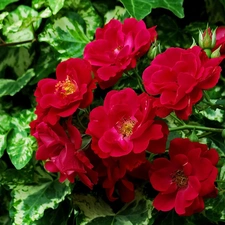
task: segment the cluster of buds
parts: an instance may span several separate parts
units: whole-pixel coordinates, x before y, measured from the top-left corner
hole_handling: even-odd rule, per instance
[[[220,57],[220,50],[221,46],[215,49],[216,43],[216,29],[214,30],[209,29],[211,28],[206,28],[205,32],[199,31],[199,38],[198,43],[201,48],[205,51],[208,57],[213,58]]]

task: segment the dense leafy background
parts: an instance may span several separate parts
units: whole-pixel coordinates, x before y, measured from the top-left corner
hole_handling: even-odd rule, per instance
[[[35,103],[33,95],[37,82],[41,79],[47,77],[54,77],[55,68],[60,61],[73,57],[82,57],[84,46],[94,38],[95,29],[103,25],[112,18],[123,19],[130,16],[145,20],[147,26],[157,25],[157,30],[162,50],[172,46],[190,47],[192,43],[192,37],[197,38],[199,29],[204,29],[208,23],[212,27],[225,25],[225,1],[204,0],[123,0],[119,1],[111,0],[22,0],[0,0],[0,7],[0,160],[0,225],[41,225],[45,224],[60,225],[72,224],[89,225],[105,224],[120,225],[146,225],[159,224],[164,225],[181,224],[185,225],[204,224],[225,224],[225,145],[220,133],[200,140],[219,150],[221,158],[219,165],[219,179],[224,182],[218,182],[219,196],[215,199],[206,200],[206,209],[203,213],[186,218],[177,216],[174,212],[160,213],[153,209],[151,202],[154,192],[148,184],[143,183],[138,190],[136,199],[129,204],[123,205],[120,201],[109,205],[101,189],[97,187],[91,192],[78,181],[73,185],[66,183],[59,183],[57,175],[47,173],[44,169],[42,163],[35,160],[34,156],[37,146],[34,138],[29,135],[29,122],[35,118],[34,111]],[[202,105],[198,106],[191,120],[198,121],[204,126],[224,127],[224,110],[216,110]],[[210,97],[217,100],[219,104],[224,104],[224,81],[220,81],[217,87],[209,93]],[[138,90],[139,88],[136,81],[124,76],[118,84],[117,88],[128,86]],[[182,132],[173,132],[169,138],[182,136]],[[171,126],[176,126],[176,122],[171,117],[168,121]],[[143,70],[141,63],[138,71]],[[102,99],[96,99],[95,104]]]

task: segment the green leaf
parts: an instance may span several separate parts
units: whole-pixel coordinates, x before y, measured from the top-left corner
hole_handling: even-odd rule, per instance
[[[21,5],[13,11],[9,13],[7,17],[4,19],[3,34],[3,35],[7,37],[6,42],[18,42],[30,40],[33,40],[35,36],[34,32],[36,31],[40,24],[41,20],[38,16],[38,12],[27,6]]]
[[[18,77],[22,76],[27,70],[28,68],[31,64],[34,58],[34,53],[26,48],[22,46],[20,47],[15,48],[13,47],[1,47],[0,62],[0,77],[4,77],[6,78],[8,74],[5,74],[5,72],[6,68],[11,67],[16,75]]]
[[[52,73],[55,72],[56,67],[59,62],[58,58],[59,56],[58,52],[56,52],[54,48],[43,42],[40,48],[40,55],[34,67],[35,77],[28,83],[31,85],[35,84],[40,80],[47,77]]]
[[[5,17],[9,14],[8,12],[4,12],[0,14],[0,29],[2,29],[3,25],[3,21]]]
[[[7,152],[13,165],[17,168],[15,169],[20,169],[27,165],[27,164],[30,160],[32,157],[33,153],[36,149],[36,139],[32,136],[30,136],[29,131],[29,122],[33,120],[34,116],[35,116],[32,110],[24,110],[19,113],[14,115],[14,116],[11,121],[11,125],[14,129],[9,133],[8,137],[7,148]]]
[[[183,4],[183,0],[120,0],[131,16],[132,16],[139,20],[142,19],[150,13],[153,8],[164,8],[169,10],[173,12],[177,17],[182,18],[184,17],[184,11],[182,6]]]
[[[46,1],[48,2],[48,4],[50,7],[53,13],[53,15],[57,14],[57,13],[64,5],[64,1],[66,0],[57,0],[59,1],[51,0]]]
[[[0,158],[2,157],[7,146],[7,137],[8,133],[11,128],[10,126],[11,120],[11,116],[10,116],[7,114],[3,112],[0,114],[2,114],[0,118]]]
[[[118,6],[116,6],[115,9],[111,10],[106,13],[104,17],[105,19],[105,23],[107,23],[112,19],[117,19],[121,21],[123,21],[126,15],[126,11],[127,12],[125,8]]]
[[[27,164],[30,160],[32,157],[33,153],[36,149],[36,139],[33,137],[28,135],[26,131],[22,131],[18,129],[15,128],[9,135],[8,138],[8,143],[7,152],[13,165],[19,170],[20,169],[27,165]]]
[[[48,43],[53,47],[61,54],[60,57],[62,59],[66,59],[72,57],[81,57],[83,53],[83,50],[86,45],[89,41],[89,40],[84,33],[83,29],[79,23],[75,20],[76,18],[76,14],[72,12],[69,12],[71,13],[67,13],[68,17],[65,16],[55,20],[54,24],[48,23],[44,30],[39,36],[39,41],[47,42]]]
[[[63,201],[68,194],[70,194],[71,190],[69,186],[65,183],[59,183],[57,179],[55,181],[43,183],[39,185],[19,185],[13,189],[12,194],[11,193],[13,199],[11,203],[10,212],[11,217],[14,221],[14,225],[27,225],[36,224],[33,222],[39,219],[43,216],[45,210],[50,208],[55,209],[59,203]]]
[[[61,202],[57,208],[53,210],[54,209],[47,209],[44,214],[44,215],[40,220],[36,221],[34,225],[46,225],[44,224],[53,225],[68,225],[69,223],[67,222],[71,213],[71,210],[68,203],[67,205],[65,201],[63,202]]]
[[[86,32],[85,32],[88,38],[88,39],[92,40],[94,37],[95,32],[97,27],[103,26],[101,18],[96,11],[92,5],[93,4],[89,1],[91,0],[67,0],[65,3],[65,8],[71,8],[75,10],[78,15],[80,15],[85,22],[86,26]]]
[[[19,0],[1,0],[0,5],[0,10],[2,10],[8,5],[14,2],[17,2]]]
[[[151,223],[152,217],[151,213],[153,208],[151,200],[146,200],[144,196],[138,193],[135,200],[128,204],[127,204],[120,210],[116,213],[113,212],[109,205],[105,203],[102,199],[89,195],[74,195],[74,204],[78,206],[83,213],[83,218],[80,214],[77,219],[79,225],[98,225],[102,224],[121,225],[147,225]]]
[[[8,79],[0,79],[0,97],[8,95],[12,96],[14,95],[22,89],[30,80],[34,75],[35,77],[34,69],[29,69],[20,77],[16,80]]]

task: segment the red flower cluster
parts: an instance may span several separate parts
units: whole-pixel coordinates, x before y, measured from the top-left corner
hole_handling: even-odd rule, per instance
[[[60,176],[59,181],[62,182],[66,179],[73,183],[76,176],[77,175],[84,184],[91,188],[97,183],[97,173],[91,170],[93,167],[89,160],[81,149],[80,150],[82,141],[80,133],[68,120],[66,127],[63,127],[58,124],[51,126],[43,122],[39,123],[36,128],[36,132],[33,134],[36,138],[39,146],[36,155],[36,160],[47,160],[45,164],[46,169],[51,172],[60,172]]]
[[[97,28],[95,36],[96,40],[86,45],[84,52],[84,59],[88,60],[91,64],[93,68],[94,73],[100,87],[104,89],[112,86],[118,81],[124,71],[124,70],[133,68],[136,66],[136,62],[137,58],[141,56],[147,52],[151,44],[156,38],[157,34],[154,27],[147,29],[145,23],[142,21],[138,21],[133,18],[125,19],[123,25],[120,21],[113,19],[107,24],[102,28]]]
[[[166,117],[174,110],[178,118],[187,120],[192,112],[192,108],[202,97],[204,91],[216,86],[222,69],[218,66],[222,58],[209,59],[203,50],[197,46],[189,49],[171,48],[158,55],[144,71],[143,76],[143,83],[147,93],[138,94],[131,88],[109,91],[106,95],[103,105],[93,108],[89,115],[86,109],[84,114],[89,117],[89,123],[85,133],[91,136],[91,144],[85,151],[81,148],[82,140],[80,132],[72,123],[73,115],[80,108],[85,108],[91,104],[96,81],[102,89],[113,86],[119,79],[124,71],[135,67],[137,59],[148,51],[157,34],[154,27],[147,29],[143,21],[130,18],[122,23],[113,19],[102,28],[98,28],[96,32],[96,40],[88,44],[84,51],[84,59],[72,58],[60,63],[56,69],[56,79],[47,78],[40,81],[35,92],[37,107],[35,112],[38,117],[30,125],[32,134],[37,139],[38,147],[36,154],[37,160],[45,160],[45,167],[48,171],[61,173],[58,181],[62,182],[67,179],[73,183],[77,175],[83,183],[90,188],[98,182],[105,190],[109,200],[113,201],[120,197],[123,202],[131,202],[135,196],[135,179],[148,180],[159,193],[154,200],[153,204],[156,209],[166,211],[174,209],[180,215],[189,215],[204,210],[204,198],[216,193],[214,182],[217,175],[216,165],[218,161],[218,153],[213,149],[208,150],[206,145],[185,139],[177,138],[171,141],[169,152],[170,160],[163,158],[156,158],[152,164],[146,159],[146,152],[155,154],[164,153],[169,132],[167,124],[155,116]],[[217,44],[224,44],[221,37],[221,43],[217,39]],[[96,79],[91,76],[93,72]]]
[[[158,108],[157,116],[163,117],[167,116],[174,110],[176,114],[180,119],[187,120],[191,114],[193,105],[197,103],[202,97],[203,90],[207,90],[215,86],[219,80],[221,69],[218,65],[221,62],[222,58],[209,59],[201,48],[197,46],[190,49],[172,48],[167,49],[165,52],[160,54],[152,61],[150,66],[146,68],[143,74],[143,81],[146,91],[151,95],[155,96],[155,100],[154,107]]]
[[[218,162],[219,156],[215,149],[209,149],[208,151],[207,145],[194,142],[192,142],[188,139],[177,138],[171,141],[169,152],[170,160],[163,158],[159,158],[154,160],[150,177],[150,181],[152,185],[159,193],[154,200],[153,204],[156,209],[163,211],[169,211],[174,208],[177,214],[186,216],[191,215],[196,212],[201,212],[204,208],[204,203],[203,198],[217,191],[217,190],[214,184],[218,172],[215,166]]]

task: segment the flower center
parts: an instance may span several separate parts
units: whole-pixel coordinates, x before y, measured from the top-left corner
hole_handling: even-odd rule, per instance
[[[72,94],[76,92],[77,88],[77,85],[75,81],[71,80],[69,76],[67,76],[67,77],[64,81],[60,81],[55,85],[55,89],[58,94],[59,92],[61,96],[64,97],[65,97]]]
[[[136,123],[137,122],[131,119],[124,119],[123,117],[123,119],[118,122],[117,122],[116,126],[119,133],[123,135],[123,137],[130,137],[133,133],[133,129]]]
[[[178,170],[170,176],[172,176],[172,182],[176,183],[178,187],[178,188],[182,188],[187,187],[188,183],[188,177],[186,176],[185,175],[183,171],[182,170]]]
[[[123,47],[122,46],[118,46],[118,47],[114,49],[114,53],[117,55],[118,55],[120,51]]]

